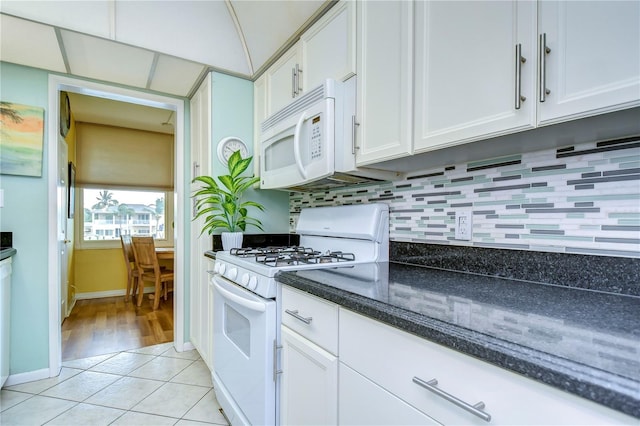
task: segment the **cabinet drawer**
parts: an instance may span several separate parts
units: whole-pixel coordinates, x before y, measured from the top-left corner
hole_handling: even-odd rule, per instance
[[[340,425],[435,425],[439,424],[413,407],[345,365],[340,362],[339,367],[339,393],[340,397],[338,417]]]
[[[332,303],[323,300],[313,295],[284,286],[282,286],[282,324],[285,325],[329,352],[336,356],[338,352],[338,306]]]
[[[487,425],[486,421],[414,382],[414,378],[427,382],[437,379],[437,388],[470,405],[483,402],[486,406],[481,410],[491,415],[490,424],[635,424],[637,420],[618,412],[471,357],[344,309],[340,310],[340,360],[350,367],[437,421],[446,424],[468,424]]]

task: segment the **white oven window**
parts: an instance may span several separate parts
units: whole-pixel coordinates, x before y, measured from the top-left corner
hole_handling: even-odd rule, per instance
[[[250,325],[250,321],[239,312],[227,304],[225,304],[224,327],[225,335],[237,346],[239,350],[243,352],[245,356],[249,358],[251,354],[251,348],[250,333],[251,329]]]

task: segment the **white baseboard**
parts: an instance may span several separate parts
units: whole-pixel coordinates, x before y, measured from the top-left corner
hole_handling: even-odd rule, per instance
[[[43,369],[22,373],[10,375],[7,379],[4,385],[5,387],[44,379],[50,378],[50,371],[48,367]]]
[[[92,299],[101,298],[121,296],[125,296],[126,290],[124,289],[119,289],[117,290],[113,290],[94,292],[88,292],[76,293],[74,303],[78,300]],[[144,288],[144,293],[152,293],[156,290],[154,286],[149,286]]]
[[[65,317],[66,318],[70,315],[78,299],[76,295],[74,295],[74,297],[71,303],[68,307]]]
[[[195,346],[190,342],[184,342],[182,346],[182,351],[187,351],[194,350],[195,348]]]

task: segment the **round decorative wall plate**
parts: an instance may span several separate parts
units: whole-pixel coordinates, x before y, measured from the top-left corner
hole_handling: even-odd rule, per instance
[[[246,144],[240,139],[236,137],[228,137],[221,139],[217,146],[217,154],[219,159],[222,163],[226,165],[230,156],[235,152],[239,150],[242,158],[248,157],[248,149]]]

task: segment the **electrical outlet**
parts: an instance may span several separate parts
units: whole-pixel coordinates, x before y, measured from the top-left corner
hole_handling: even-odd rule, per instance
[[[472,211],[461,211],[456,213],[455,222],[455,239],[460,240],[470,241],[472,238]]]

